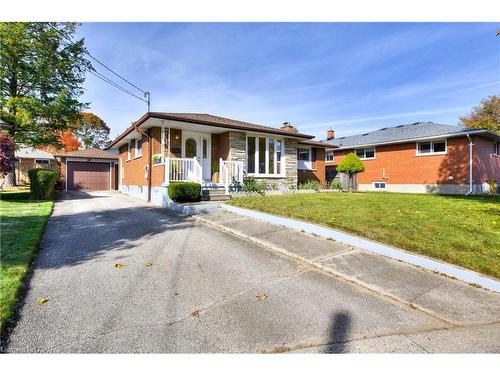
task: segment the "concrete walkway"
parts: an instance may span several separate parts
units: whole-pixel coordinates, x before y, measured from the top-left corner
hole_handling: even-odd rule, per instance
[[[337,242],[244,216],[222,210],[214,212],[196,215],[199,220],[261,246],[283,254],[330,273],[342,279],[436,317],[456,326],[487,324],[500,322],[500,294],[470,285],[463,282],[398,261]]]

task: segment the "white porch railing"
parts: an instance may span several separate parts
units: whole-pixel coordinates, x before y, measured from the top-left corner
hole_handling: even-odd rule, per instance
[[[202,168],[196,157],[192,158],[171,158],[167,157],[165,160],[165,182],[167,185],[171,182],[176,181],[189,181],[203,183],[202,175]]]
[[[243,166],[244,165],[242,161],[225,161],[220,157],[219,162],[220,182],[223,183],[227,194],[229,194],[229,187],[232,185],[237,183],[242,184],[244,175]]]

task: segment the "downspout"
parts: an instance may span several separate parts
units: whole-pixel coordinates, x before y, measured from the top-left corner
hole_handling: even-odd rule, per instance
[[[135,126],[135,130],[139,133],[147,137],[148,141],[148,172],[147,177],[148,175],[148,189],[147,202],[151,202],[151,196],[152,180],[151,176],[152,172],[152,145],[150,133],[151,129],[150,130],[149,128],[147,133],[143,132],[136,124]]]
[[[469,134],[466,134],[467,137],[469,141],[469,189],[465,196],[467,196],[471,194],[473,190],[473,145],[472,140]]]

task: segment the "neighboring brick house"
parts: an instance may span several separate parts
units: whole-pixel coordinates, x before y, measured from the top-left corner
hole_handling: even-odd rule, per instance
[[[51,153],[30,147],[20,147],[15,153],[15,167],[16,185],[28,185],[30,181],[29,180],[28,171],[33,168],[46,168],[48,167],[59,171],[59,166],[53,155]]]
[[[59,153],[54,155],[60,164],[60,185],[63,190],[73,191],[78,190],[84,191],[107,190],[116,190],[118,187],[118,154],[95,148],[89,149]]]
[[[300,142],[308,141],[315,136],[299,133],[287,122],[280,129],[206,114],[188,113],[168,113],[148,112],[110,143],[109,148],[119,151],[120,176],[119,181],[119,190],[134,196],[163,205],[168,201],[165,186],[174,181],[199,181],[205,189],[224,187],[227,193],[235,184],[243,182],[243,176],[252,176],[269,184],[278,189],[297,184],[298,175],[297,151]]]
[[[377,190],[397,192],[410,192],[419,193],[434,192],[448,194],[463,194],[472,189],[472,193],[490,192],[489,182],[493,179],[498,186],[500,182],[500,152],[499,147],[500,135],[485,129],[475,129],[424,122],[385,128],[359,135],[335,138],[333,131],[329,131],[327,138],[323,143],[327,143],[336,149],[325,149],[324,168],[318,168],[318,172],[313,173],[317,179],[323,183],[330,181],[337,175],[336,167],[348,153],[355,152],[363,161],[366,170],[358,175],[358,190]],[[472,159],[469,151],[472,146]]]

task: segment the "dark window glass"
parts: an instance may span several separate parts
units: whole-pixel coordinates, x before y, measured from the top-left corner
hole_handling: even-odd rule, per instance
[[[364,153],[364,149],[358,149],[355,151],[356,155],[360,158],[364,158],[365,157]]]
[[[202,148],[203,148],[202,152],[203,156],[201,156],[205,159],[207,159],[207,140],[205,139],[203,139]]]
[[[281,140],[277,140],[276,143],[276,153],[277,165],[277,169],[276,173],[279,174],[281,173],[281,165],[282,147],[282,142]]]
[[[268,173],[270,174],[274,174],[274,170],[275,152],[275,141],[273,138],[269,138],[268,143],[269,158]]]
[[[429,142],[422,142],[424,143],[419,143],[418,147],[419,151],[419,153],[423,154],[432,152],[431,151],[431,143]]]
[[[434,142],[434,152],[445,152],[446,148],[446,146],[445,141],[437,141],[439,142]]]
[[[375,156],[375,149],[373,148],[367,148],[369,149],[365,149],[365,158],[374,158]]]
[[[298,152],[298,160],[307,161],[309,161],[309,149],[300,149],[299,147]]]
[[[247,173],[255,173],[255,137],[248,137],[247,140],[247,155]]]
[[[327,151],[326,154],[326,161],[333,161],[334,159],[334,151]]]
[[[263,174],[266,173],[266,167],[265,163],[266,157],[266,138],[262,138],[260,137],[258,138],[259,148],[259,173]]]

